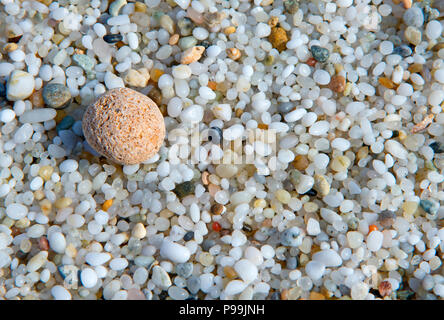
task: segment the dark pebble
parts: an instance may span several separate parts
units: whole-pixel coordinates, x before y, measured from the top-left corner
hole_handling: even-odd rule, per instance
[[[394,130],[392,133],[392,138],[395,138],[399,136],[399,131],[398,130]]]
[[[42,94],[44,102],[50,107],[58,109],[66,108],[70,103],[72,98],[69,89],[65,86],[61,84],[57,83],[51,83],[46,85],[43,89]]]
[[[400,301],[401,300],[411,300],[415,294],[415,293],[409,290],[403,290],[401,291],[397,291],[396,294]]]
[[[210,239],[204,239],[202,243],[202,250],[208,252],[210,249],[212,247],[216,244],[214,240]]]
[[[274,291],[276,292],[273,292],[271,296],[271,300],[281,300],[281,296],[280,292]]]
[[[192,240],[194,237],[194,232],[190,231],[188,232],[184,235],[183,240],[188,241]]]
[[[400,45],[402,46],[395,47],[393,51],[393,54],[395,54],[399,55],[403,57],[407,57],[411,55],[412,54],[412,50],[409,46],[405,45]]]
[[[180,263],[176,265],[176,274],[181,277],[186,279],[190,277],[192,275],[193,269],[193,264],[189,262],[187,263]]]
[[[294,108],[294,104],[291,102],[283,102],[279,104],[278,108],[278,112],[282,114],[285,114],[293,110]]]
[[[339,285],[339,289],[340,293],[344,296],[345,295],[350,295],[351,291],[350,288],[342,284]]]
[[[186,17],[183,18],[178,20],[177,25],[181,36],[187,36],[191,35],[192,31],[193,31],[194,25],[191,19],[190,19]]]
[[[6,97],[6,88],[4,84],[2,83],[0,83],[0,97]]]
[[[187,181],[177,185],[173,191],[181,200],[184,197],[194,193],[195,187],[194,183],[190,181]]]
[[[326,62],[328,59],[330,54],[328,50],[328,49],[320,47],[320,46],[315,45],[311,47],[310,50],[314,59],[320,62]]]
[[[396,216],[397,215],[393,212],[388,210],[387,210],[380,212],[378,216],[378,220],[384,227],[388,227],[392,225]]]
[[[198,46],[202,46],[205,47],[206,50],[210,45],[211,47],[211,43],[208,41],[204,40],[202,41],[197,44]]]
[[[297,257],[288,257],[286,260],[286,265],[287,269],[294,270],[297,268],[298,260],[297,262]]]
[[[167,291],[163,291],[158,295],[159,299],[160,300],[164,300],[169,296]]]
[[[439,208],[439,205],[429,200],[420,200],[420,205],[423,210],[427,213],[432,215],[436,214]]]
[[[444,153],[444,148],[442,144],[436,141],[432,143],[428,146],[435,152],[433,153]]]
[[[218,127],[211,127],[208,131],[208,140],[215,144],[220,144],[220,143],[222,139],[222,130]]]
[[[189,295],[189,297],[184,300],[198,300],[198,297],[195,295]]]
[[[311,189],[308,191],[303,195],[313,196],[316,196],[317,195],[317,191],[314,189]]]
[[[66,116],[61,120],[59,124],[57,124],[56,129],[57,131],[66,130],[70,128],[71,128],[75,121],[75,119],[71,116],[67,115],[69,116]]]
[[[103,38],[104,41],[108,43],[116,43],[120,41],[122,41],[123,38],[122,35],[118,34],[108,34],[110,35],[105,35]]]

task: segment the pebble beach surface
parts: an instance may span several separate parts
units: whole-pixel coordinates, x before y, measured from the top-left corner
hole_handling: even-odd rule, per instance
[[[436,0],[165,0],[71,0],[0,0],[0,299],[12,300],[147,299],[270,299],[279,300],[318,299],[369,300],[443,299],[444,199],[444,1]],[[87,107],[95,112],[96,120],[81,124]],[[121,93],[120,103],[102,102]],[[254,162],[242,162],[241,155],[253,156]],[[196,131],[205,139],[194,144]],[[251,130],[262,133],[250,139]],[[274,142],[264,139],[272,134]]]

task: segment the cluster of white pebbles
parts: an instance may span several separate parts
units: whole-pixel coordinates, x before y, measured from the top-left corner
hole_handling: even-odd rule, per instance
[[[392,0],[147,0],[143,2],[96,0],[0,0],[0,110],[1,130],[0,157],[0,297],[4,299],[429,299],[444,298],[443,248],[444,182],[444,70],[443,1],[416,1],[411,8]],[[157,99],[165,118],[166,139],[158,154],[143,164],[120,166],[99,158],[83,139],[81,120],[85,108],[108,89],[128,86]],[[68,88],[73,100],[66,110],[40,104],[39,89],[56,82]],[[256,154],[258,160],[250,164],[214,164],[222,158],[236,158],[238,150],[229,148],[231,141],[240,137],[244,139],[243,152]],[[259,139],[251,143],[246,138],[247,128],[275,131],[278,139],[274,147]],[[189,134],[197,124],[200,131],[208,130],[213,140],[191,149]],[[186,50],[197,46],[205,47],[202,57],[189,64],[181,62]],[[329,50],[326,62],[313,61],[313,45]],[[335,75],[345,78],[345,87],[336,92],[329,85]],[[284,50],[276,50],[274,40],[284,41]],[[185,186],[193,191],[179,196]],[[104,41],[107,34],[118,40]],[[281,38],[273,37],[277,27]]]

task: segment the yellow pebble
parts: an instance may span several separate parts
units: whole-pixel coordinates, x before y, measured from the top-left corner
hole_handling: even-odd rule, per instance
[[[39,203],[40,205],[40,209],[41,209],[43,214],[47,215],[51,212],[52,208],[52,204],[48,199],[44,199]]]
[[[160,76],[164,74],[164,71],[159,69],[152,69],[151,74],[150,72],[151,79],[155,82],[157,82],[160,77]]]
[[[4,51],[9,52],[7,53],[17,50],[18,46],[16,43],[8,43],[3,47]]]
[[[283,189],[282,189],[275,191],[275,197],[278,198],[276,199],[282,203],[287,204],[288,204],[291,199],[291,196],[289,192]]]
[[[20,229],[26,228],[30,226],[30,221],[27,217],[23,218],[17,221],[16,222],[14,226]]]
[[[334,158],[332,162],[331,163],[331,167],[333,171],[339,172],[346,171],[350,165],[351,164],[351,160],[348,157],[344,156],[339,156],[335,158]]]
[[[228,57],[233,60],[237,60],[241,57],[241,53],[239,49],[235,48],[230,48],[226,50]]]
[[[233,26],[228,26],[230,27],[226,27],[224,30],[224,34],[226,35],[229,35],[235,32],[236,30],[237,29]]]
[[[103,203],[102,208],[103,211],[107,211],[112,205],[113,204],[113,200],[112,199],[108,199],[110,200],[107,200]]]
[[[214,259],[214,258],[211,254],[207,252],[204,252],[200,254],[199,259],[200,263],[204,266],[208,267],[209,266],[213,263]]]
[[[135,4],[134,10],[135,8],[135,12],[142,12],[142,13],[146,12],[147,8],[147,6],[142,2],[137,1],[137,2],[133,3]]]
[[[230,279],[235,279],[237,276],[237,274],[235,270],[231,266],[227,266],[223,268],[223,270],[226,276]]]
[[[54,204],[57,209],[62,209],[67,207],[71,205],[72,203],[72,199],[67,197],[62,197],[64,198],[57,199]]]
[[[54,172],[54,168],[50,166],[42,166],[39,170],[39,172],[38,173],[41,178],[46,181],[50,180],[52,173]]]
[[[254,204],[254,208],[265,208],[267,204],[267,202],[263,199],[259,199],[255,200]]]
[[[353,83],[348,82],[347,83],[343,92],[344,96],[348,96],[350,93],[353,85],[351,84]]]

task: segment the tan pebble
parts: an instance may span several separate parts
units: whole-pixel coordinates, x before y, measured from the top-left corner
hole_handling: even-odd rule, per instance
[[[415,27],[411,26],[408,26],[405,31],[404,35],[408,42],[416,46],[420,44],[422,39],[422,34],[420,30]]]
[[[269,40],[272,44],[273,48],[275,48],[280,52],[285,50],[286,48],[286,44],[289,40],[286,32],[283,28],[279,27],[276,27],[272,28],[270,36],[268,38]]]
[[[273,16],[269,19],[268,24],[270,27],[274,27],[278,24],[279,20],[279,18],[275,16]]]
[[[230,27],[226,27],[224,30],[224,34],[226,35],[229,35],[235,32],[236,30],[237,29],[233,26],[228,26]]]
[[[332,77],[330,82],[329,85],[328,85],[331,90],[337,93],[340,93],[344,91],[346,83],[346,81],[344,77],[340,75],[336,75]]]
[[[40,89],[35,91],[34,91],[28,99],[29,99],[33,106],[34,107],[44,107],[45,104],[43,98],[42,91],[43,93],[43,88]]]
[[[201,46],[195,46],[193,47],[188,49],[182,54],[181,63],[184,64],[190,64],[199,60],[204,52],[205,51],[205,47]]]
[[[259,4],[262,6],[269,6],[273,4],[274,0],[261,0],[263,1]]]
[[[405,9],[408,9],[412,7],[412,0],[401,0],[403,5]]]
[[[8,43],[3,47],[4,51],[9,52],[7,53],[12,52],[18,49],[18,45],[15,43]]]
[[[210,183],[208,188],[210,196],[214,198],[215,194],[219,191],[220,191],[220,187],[216,185]]]
[[[209,178],[209,173],[206,171],[205,171],[202,173],[201,180],[202,178],[202,182],[204,185],[208,185],[209,183],[208,176]]]
[[[378,290],[379,288],[379,292],[383,298],[384,297],[390,295],[392,291],[392,287],[390,282],[388,281],[382,281],[379,285]]]
[[[317,191],[319,191],[322,196],[325,196],[329,194],[330,190],[330,185],[328,181],[325,176],[316,174],[315,176],[314,176],[317,189]]]
[[[142,2],[137,1],[137,2],[134,3],[135,7],[134,5],[135,12],[139,12],[143,13],[146,12],[147,8],[147,6]]]
[[[171,34],[174,34],[174,28],[175,30],[174,22],[170,16],[166,14],[162,15],[159,21],[160,26],[166,30]]]
[[[228,57],[233,60],[237,60],[241,57],[241,53],[239,49],[235,48],[230,48],[226,50]]]
[[[131,86],[138,87],[146,87],[150,78],[149,72],[145,67],[146,71],[147,72],[138,70],[130,69],[127,73],[124,78],[125,83],[126,83]]]
[[[187,15],[193,22],[197,24],[201,24],[204,22],[204,18],[203,15],[195,10],[190,6],[187,10]]]
[[[179,34],[174,34],[170,37],[169,41],[169,45],[176,45],[178,43],[179,39]]]
[[[46,237],[44,236],[42,236],[39,240],[39,249],[42,251],[48,251],[49,249],[49,243]]]
[[[137,223],[134,227],[132,231],[132,235],[136,238],[139,239],[143,239],[146,235],[147,232],[145,226],[141,223]]]
[[[134,90],[127,88],[116,88],[109,91],[103,95],[94,103],[89,106],[85,112],[83,117],[82,126],[85,137],[92,148],[110,160],[117,163],[126,165],[135,164],[146,161],[158,152],[163,142],[165,135],[165,126],[163,117],[155,103],[148,97]]]
[[[293,161],[292,163],[295,169],[302,171],[306,169],[309,165],[309,161],[306,155],[297,155]]]
[[[425,129],[427,126],[433,122],[434,116],[433,114],[430,114],[426,116],[422,121],[415,125],[414,126],[411,130],[412,133],[416,133],[421,131]]]
[[[223,213],[225,208],[222,204],[216,203],[211,206],[211,213],[214,215],[219,215]]]
[[[218,11],[220,12],[210,13],[208,13],[204,14],[203,18],[205,23],[209,29],[213,28],[219,25],[222,21],[224,19],[228,16],[227,15],[225,12]]]

